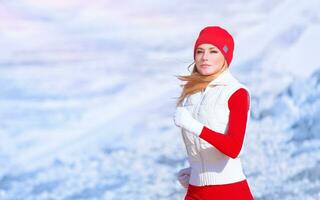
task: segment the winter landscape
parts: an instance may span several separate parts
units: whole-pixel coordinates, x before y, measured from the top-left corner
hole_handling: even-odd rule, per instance
[[[71,0],[65,1],[43,0],[1,0],[0,5],[0,154],[0,200],[82,199],[131,200],[181,200],[186,192],[177,181],[176,174],[181,168],[188,166],[185,149],[180,133],[173,121],[176,100],[181,90],[179,80],[174,76],[190,73],[186,67],[193,62],[192,53],[194,41],[200,29],[208,25],[218,25],[226,27],[234,36],[236,44],[234,57],[229,70],[251,90],[252,112],[246,134],[242,164],[255,200],[320,200],[320,126],[318,122],[320,114],[320,65],[317,59],[320,48],[320,1],[275,0],[187,1],[178,0],[166,1],[126,0],[122,1],[100,0]]]

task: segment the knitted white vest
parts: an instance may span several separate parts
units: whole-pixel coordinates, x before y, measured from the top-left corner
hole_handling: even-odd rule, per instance
[[[206,141],[184,129],[181,129],[183,140],[185,144],[191,169],[191,173],[189,183],[196,186],[213,185],[225,184],[237,182],[246,179],[242,169],[240,158],[238,157],[234,159],[222,153],[212,145],[206,142]],[[191,112],[193,117],[211,129],[218,132],[225,134],[228,123],[229,112],[228,103],[229,98],[238,88],[244,88],[249,92],[248,88],[242,84],[230,73],[229,68],[208,84],[204,92],[199,92],[189,96],[184,102],[184,106]],[[250,116],[250,110],[249,108],[247,124]],[[242,147],[239,156],[242,154],[243,149]]]

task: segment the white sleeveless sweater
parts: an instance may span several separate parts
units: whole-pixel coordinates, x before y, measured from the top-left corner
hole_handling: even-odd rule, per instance
[[[207,142],[194,134],[184,129],[181,129],[182,137],[185,144],[191,169],[191,173],[189,183],[196,186],[213,185],[225,184],[237,182],[246,179],[242,168],[239,156],[244,152],[242,147],[238,157],[234,159],[224,154]],[[185,100],[184,105],[190,112],[194,118],[210,129],[220,133],[225,134],[227,128],[229,115],[228,100],[233,93],[240,88],[244,88],[249,92],[248,88],[239,82],[230,72],[229,68],[222,73],[215,80],[211,81],[203,92],[199,92],[189,96]],[[247,124],[250,116],[250,109],[249,107]]]

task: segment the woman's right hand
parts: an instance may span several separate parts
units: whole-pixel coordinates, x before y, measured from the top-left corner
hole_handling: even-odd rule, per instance
[[[183,187],[187,189],[189,184],[190,175],[191,171],[191,167],[186,168],[182,169],[178,172],[177,177],[180,183]]]

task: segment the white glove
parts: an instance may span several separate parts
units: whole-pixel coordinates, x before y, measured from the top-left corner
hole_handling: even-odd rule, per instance
[[[174,121],[176,126],[183,128],[199,136],[202,130],[204,125],[193,118],[189,111],[184,107],[177,107],[174,117]]]
[[[187,189],[189,184],[190,174],[191,172],[191,168],[189,167],[187,168],[182,169],[178,172],[177,177],[180,183],[183,187]]]

